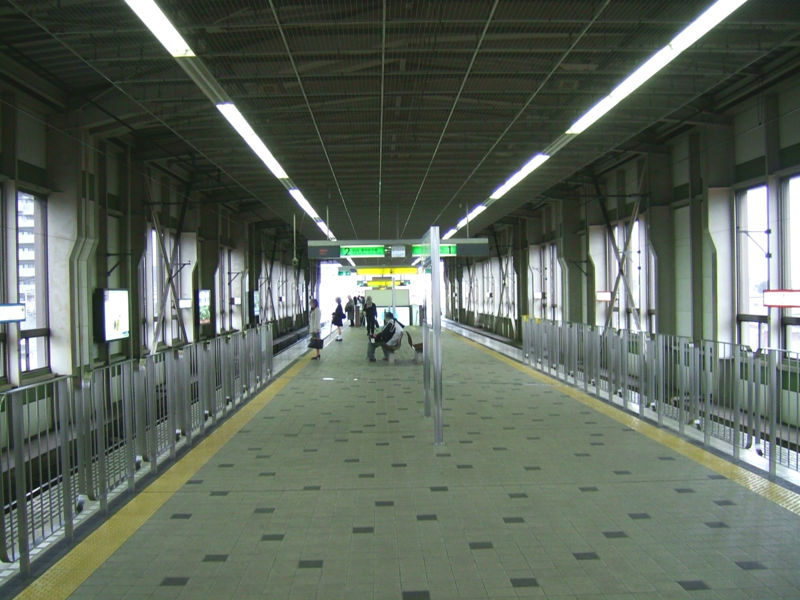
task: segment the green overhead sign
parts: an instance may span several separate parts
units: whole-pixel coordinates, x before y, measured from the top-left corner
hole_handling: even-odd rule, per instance
[[[340,257],[385,257],[385,247],[382,245],[371,245],[369,246],[340,246]]]
[[[457,256],[457,244],[439,244],[440,257],[451,256]],[[430,256],[430,245],[426,244],[417,244],[412,246],[412,256]]]

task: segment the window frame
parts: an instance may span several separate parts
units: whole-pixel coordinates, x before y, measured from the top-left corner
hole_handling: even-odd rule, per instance
[[[751,347],[753,343],[750,336],[745,336],[746,328],[755,328],[757,332],[757,345],[755,349],[769,346],[769,307],[764,307],[764,314],[754,313],[749,310],[751,297],[749,288],[751,281],[750,272],[746,267],[750,262],[749,252],[751,243],[758,245],[757,241],[752,238],[745,205],[749,192],[764,188],[767,218],[766,241],[767,287],[769,287],[770,260],[777,259],[780,265],[782,251],[779,238],[777,247],[777,256],[772,256],[770,250],[772,246],[770,238],[774,233],[771,228],[770,217],[770,205],[772,200],[769,193],[770,187],[767,182],[763,182],[735,190],[734,199],[735,257],[736,287],[735,291],[736,305],[736,339],[738,344]],[[744,236],[750,241],[745,243]],[[780,197],[778,201],[780,207]]]
[[[17,346],[17,359],[20,378],[33,377],[51,372],[50,351],[49,302],[49,272],[47,206],[47,196],[23,188],[17,188],[14,204],[15,221],[14,226],[15,238],[16,296],[20,302],[20,202],[22,195],[31,197],[34,204],[34,261],[35,296],[43,301],[43,322],[37,322],[37,327],[24,328],[23,322],[19,324]],[[31,340],[41,340],[44,357],[41,364],[35,368],[30,368],[30,353]],[[36,221],[36,210],[41,211],[38,225]],[[44,269],[44,273],[37,273],[38,266]],[[38,312],[41,308],[37,306],[37,321],[39,321]],[[41,276],[41,289],[38,283]]]

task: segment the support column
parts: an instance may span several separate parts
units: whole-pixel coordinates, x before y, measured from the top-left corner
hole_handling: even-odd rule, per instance
[[[527,219],[519,219],[514,225],[513,231],[514,255],[513,263],[517,281],[516,300],[517,310],[515,331],[517,339],[521,341],[522,323],[522,315],[531,315],[531,310],[529,294],[529,254],[527,238]]]

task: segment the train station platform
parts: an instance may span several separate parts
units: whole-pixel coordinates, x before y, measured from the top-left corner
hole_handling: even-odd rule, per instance
[[[344,342],[327,344],[318,362],[305,355],[17,596],[21,598],[125,599],[164,598],[209,599],[382,599],[413,600],[523,598],[726,599],[800,598],[800,499],[797,494],[679,438],[453,333],[443,334],[444,445],[434,445],[433,419],[424,417],[422,368],[404,348],[395,364],[366,362],[364,329],[345,329]]]

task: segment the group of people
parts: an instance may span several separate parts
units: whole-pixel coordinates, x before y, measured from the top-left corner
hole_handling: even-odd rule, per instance
[[[342,329],[345,319],[349,320],[350,326],[354,326],[355,310],[358,302],[362,307],[361,312],[367,327],[368,342],[367,351],[367,359],[371,362],[376,361],[374,354],[376,346],[381,346],[384,353],[384,360],[388,360],[388,355],[386,347],[393,347],[400,344],[403,332],[403,326],[394,317],[393,313],[387,310],[384,314],[384,327],[376,335],[375,330],[377,326],[377,308],[370,296],[366,296],[361,304],[360,297],[353,298],[348,295],[348,301],[343,309],[340,297],[336,297],[336,307],[332,315],[332,325],[337,328],[337,335],[335,339],[338,343],[342,341]],[[321,334],[321,314],[317,300],[312,298],[310,305],[309,322],[309,331],[311,336],[309,347],[315,349],[315,355],[311,358],[315,360],[320,359],[320,350],[323,345]]]

